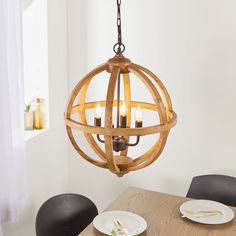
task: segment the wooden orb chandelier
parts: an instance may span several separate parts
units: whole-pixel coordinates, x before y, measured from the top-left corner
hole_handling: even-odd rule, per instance
[[[129,172],[141,169],[146,167],[152,163],[159,157],[165,146],[170,129],[177,124],[177,115],[173,110],[170,97],[164,85],[157,76],[147,69],[142,66],[133,63],[128,59],[123,56],[125,48],[121,38],[120,0],[117,0],[118,18],[117,16],[118,38],[118,43],[114,45],[115,56],[106,63],[96,68],[86,75],[76,86],[72,92],[66,107],[65,118],[66,129],[70,140],[73,146],[80,156],[89,162],[99,167],[108,169],[113,173],[120,177]],[[107,100],[85,102],[89,86],[98,76],[106,73],[109,81],[107,91],[103,91]],[[129,148],[137,146],[140,142],[141,137],[147,135],[153,134],[159,134],[155,144],[145,153],[135,158],[128,155]],[[140,81],[149,91],[153,100],[152,103],[134,100],[132,96],[131,88],[135,88],[130,79],[134,77]],[[97,159],[90,156],[80,148],[75,135],[76,131],[83,132],[85,138],[90,147],[97,154]],[[143,127],[143,119],[142,110],[149,110],[155,113],[158,118],[159,123],[155,125]],[[89,124],[87,114],[89,109],[93,109],[95,113],[94,120],[94,125]],[[136,109],[135,122],[134,126],[132,123],[132,109]],[[121,81],[123,85],[123,99],[121,99]],[[131,136],[136,136],[136,141],[131,142]],[[102,110],[105,109],[105,116],[102,118]],[[113,122],[116,115],[116,123]]]

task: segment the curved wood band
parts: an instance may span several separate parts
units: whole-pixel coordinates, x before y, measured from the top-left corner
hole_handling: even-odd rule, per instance
[[[83,132],[102,135],[115,136],[123,136],[121,135],[128,136],[141,136],[159,133],[170,130],[170,129],[176,125],[177,121],[177,116],[175,112],[171,110],[172,116],[171,120],[167,123],[162,125],[151,126],[142,128],[125,128],[127,129],[119,128],[110,128],[98,127],[89,125],[85,125],[81,123],[71,119],[65,117],[65,122],[67,126]]]

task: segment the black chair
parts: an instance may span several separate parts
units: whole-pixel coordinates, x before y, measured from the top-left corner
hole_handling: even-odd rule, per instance
[[[40,208],[37,214],[35,227],[37,236],[76,236],[86,228],[93,220],[98,213],[98,211],[95,205],[92,201],[85,197],[81,195],[77,194],[62,194],[53,197],[46,201]]]
[[[200,199],[204,199],[217,201],[230,206],[236,206],[236,178],[228,176],[220,175],[201,175],[203,176],[198,176],[194,177],[191,184],[187,194],[186,197],[191,198]]]

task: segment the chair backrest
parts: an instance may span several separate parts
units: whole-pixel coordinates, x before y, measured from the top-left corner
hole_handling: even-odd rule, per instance
[[[228,176],[222,175],[201,175],[203,176],[198,176],[194,177],[191,184],[187,194],[186,196],[190,198],[200,199],[204,199],[217,201],[230,206],[236,206],[236,178]]]
[[[35,227],[37,236],[77,236],[81,232],[93,221],[94,217],[98,214],[98,210],[93,202],[87,198],[81,195],[77,194],[62,194],[53,197],[46,201],[40,208],[37,214]]]

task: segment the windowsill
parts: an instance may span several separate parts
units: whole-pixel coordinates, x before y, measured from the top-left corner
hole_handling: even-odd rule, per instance
[[[47,131],[49,129],[42,129],[40,130],[25,130],[25,141],[28,141],[37,136]]]

